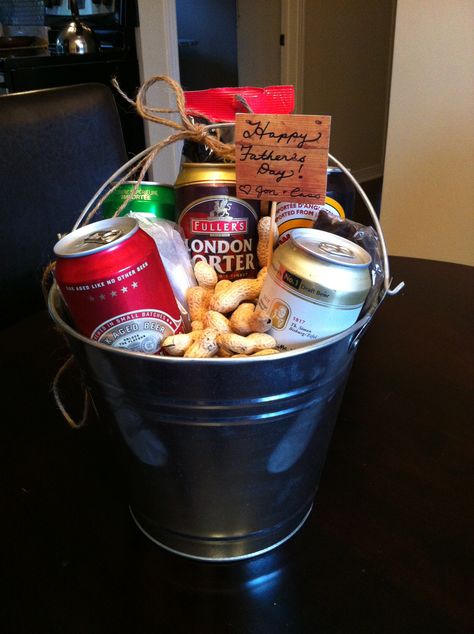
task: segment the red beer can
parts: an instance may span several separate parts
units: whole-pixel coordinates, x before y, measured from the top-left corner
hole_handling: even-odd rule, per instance
[[[55,277],[75,325],[79,332],[95,341],[132,351],[152,354],[159,351],[163,338],[183,331],[181,315],[154,240],[139,227],[136,220],[128,217],[103,220],[80,228],[63,237],[53,248],[57,259]]]

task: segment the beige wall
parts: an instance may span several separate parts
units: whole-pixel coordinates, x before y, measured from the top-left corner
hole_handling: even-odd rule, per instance
[[[389,119],[381,218],[390,254],[456,262],[474,265],[474,144],[473,140],[474,130],[474,2],[470,0],[398,0]]]
[[[306,0],[304,51],[304,87],[303,112],[309,114],[328,114],[332,115],[331,153],[351,169],[360,182],[381,176],[383,169],[390,77],[390,69],[395,11],[395,0]]]

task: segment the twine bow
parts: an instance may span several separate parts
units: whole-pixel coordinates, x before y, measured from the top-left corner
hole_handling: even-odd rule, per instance
[[[85,220],[85,224],[87,224],[111,193],[118,187],[125,182],[133,179],[133,175],[139,172],[134,186],[113,216],[117,216],[126,206],[130,199],[134,196],[148,169],[161,150],[177,141],[188,140],[204,144],[216,155],[226,161],[235,162],[235,145],[222,142],[219,137],[212,133],[212,125],[205,125],[193,122],[191,118],[186,114],[184,93],[179,83],[167,76],[156,76],[149,79],[140,87],[135,100],[131,99],[120,87],[116,79],[112,79],[113,86],[126,101],[135,107],[138,113],[142,118],[173,129],[177,131],[150,147],[140,161],[130,168],[121,179],[117,182],[101,197]],[[159,108],[148,104],[148,92],[152,86],[161,82],[166,83],[174,93],[176,101],[176,108]],[[178,122],[160,115],[164,114],[179,114],[180,121]]]
[[[178,131],[150,149],[154,156],[164,147],[176,141],[187,139],[199,143],[204,143],[217,155],[225,160],[235,161],[235,145],[221,142],[218,137],[211,134],[208,126],[193,122],[186,113],[184,93],[179,83],[167,76],[155,76],[146,81],[140,88],[134,101],[127,96],[120,88],[117,80],[113,78],[112,83],[116,89],[130,104],[134,105],[139,115],[143,118],[153,122],[173,128]],[[151,87],[160,82],[165,82],[173,90],[176,100],[176,109],[152,107],[147,104],[147,93]],[[178,113],[180,117],[180,123],[158,115],[158,113],[163,114],[167,113],[172,114]]]

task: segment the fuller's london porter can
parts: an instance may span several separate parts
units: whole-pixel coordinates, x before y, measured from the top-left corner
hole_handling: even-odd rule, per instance
[[[177,213],[177,221],[183,231],[193,264],[200,260],[206,260],[216,271],[219,279],[255,278],[258,271],[258,264],[256,256],[259,202],[255,201],[236,199],[235,176],[235,164],[185,163],[175,184]]]

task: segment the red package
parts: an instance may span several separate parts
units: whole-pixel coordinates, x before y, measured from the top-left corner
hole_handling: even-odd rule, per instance
[[[255,87],[240,87],[236,88],[228,87],[185,92],[186,113],[189,115],[202,117],[214,123],[235,122],[235,113],[250,112],[268,114],[290,114],[294,108],[294,87],[289,85],[271,86],[263,88]]]

